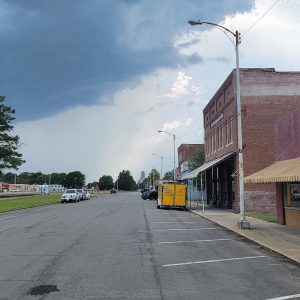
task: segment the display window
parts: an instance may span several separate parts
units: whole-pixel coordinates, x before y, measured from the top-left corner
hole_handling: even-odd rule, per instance
[[[285,206],[287,207],[291,207],[300,208],[300,183],[285,183],[284,186]]]

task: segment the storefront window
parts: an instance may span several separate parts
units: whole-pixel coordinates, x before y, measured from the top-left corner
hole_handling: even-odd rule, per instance
[[[287,183],[285,187],[285,192],[286,198],[285,196],[286,203],[285,203],[287,207],[299,207],[300,209],[300,183]]]

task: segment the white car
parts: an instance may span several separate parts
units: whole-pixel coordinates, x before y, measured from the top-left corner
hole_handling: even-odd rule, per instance
[[[85,199],[88,200],[92,197],[91,196],[90,193],[86,190],[85,191]]]
[[[79,194],[79,199],[80,201],[85,200],[85,191],[82,189],[77,189],[77,191]]]
[[[61,203],[68,202],[79,202],[80,200],[80,196],[77,190],[78,189],[67,189],[61,196]]]

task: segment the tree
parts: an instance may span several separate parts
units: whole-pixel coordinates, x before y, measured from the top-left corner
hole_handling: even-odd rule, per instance
[[[126,191],[131,191],[136,189],[136,184],[133,178],[128,170],[123,170],[123,171],[119,173],[118,182],[118,189]]]
[[[112,176],[108,175],[103,175],[99,180],[99,188],[102,190],[109,190],[113,188],[114,186],[114,184]]]
[[[74,171],[69,173],[68,173],[65,178],[64,182],[64,186],[67,188],[81,188],[84,186],[85,182],[85,175],[79,171]]]
[[[43,185],[46,181],[47,183],[47,175],[46,175],[39,171],[40,172],[32,173],[28,173],[30,174],[29,177],[29,184],[34,184]],[[18,175],[18,179],[20,182],[20,178],[22,174],[22,172],[19,177]]]
[[[152,169],[148,176],[147,180],[151,183],[150,185],[154,186],[156,181],[160,179],[160,175],[158,171],[156,169]]]
[[[189,167],[189,171],[190,171],[194,170],[202,165],[204,165],[203,164],[205,160],[205,154],[203,149],[199,149],[195,154],[194,157],[191,158],[188,163]]]
[[[13,184],[15,181],[16,174],[9,172],[2,175],[2,181],[3,181],[7,183]]]
[[[54,184],[63,184],[67,174],[65,173],[52,173],[51,176],[51,180],[50,182]]]
[[[168,171],[168,173],[167,171],[163,177],[164,180],[173,180],[174,173],[172,172],[174,171]]]
[[[10,107],[4,104],[5,96],[0,96],[0,170],[6,168],[11,169],[16,169],[26,161],[22,159],[22,154],[16,151],[19,147],[19,136],[15,135],[10,135],[10,133],[14,128],[11,122],[15,119],[13,115],[16,111]]]
[[[88,189],[97,188],[99,187],[99,182],[95,182],[97,181],[89,183],[88,182],[87,187]]]
[[[188,162],[189,166],[189,171],[195,170],[196,169],[205,163],[205,154],[203,149],[199,149],[195,154],[193,158]],[[193,179],[193,185],[194,184],[196,183],[198,187],[199,190],[201,186],[201,173],[199,173],[195,179],[194,181]],[[204,190],[206,185],[205,179],[205,175],[204,178],[202,175],[202,183]],[[194,182],[195,180],[196,180],[196,182]]]

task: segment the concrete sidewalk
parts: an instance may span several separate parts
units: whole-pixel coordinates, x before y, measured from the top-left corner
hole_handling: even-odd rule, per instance
[[[190,211],[215,223],[234,232],[267,248],[291,259],[300,264],[300,230],[288,228],[287,226],[268,222],[254,218],[248,217],[246,218],[250,222],[251,230],[244,229],[240,229],[237,227],[237,223],[240,219],[240,215],[224,210],[207,207],[205,206],[204,215],[202,209],[190,209]]]

